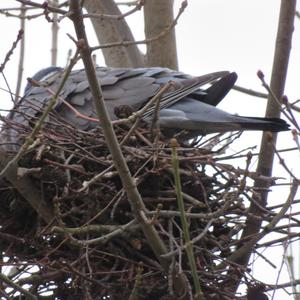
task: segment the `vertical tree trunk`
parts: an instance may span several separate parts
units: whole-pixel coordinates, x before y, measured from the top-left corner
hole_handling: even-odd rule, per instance
[[[288,67],[289,57],[291,48],[292,36],[294,28],[294,18],[296,10],[296,0],[281,0],[280,13],[278,27],[272,71],[271,82],[270,87],[278,99],[282,98],[284,91],[285,83]],[[262,139],[258,164],[257,169],[257,173],[266,176],[270,177],[272,174],[274,151],[272,144],[269,142],[268,133],[264,133]],[[248,212],[252,213],[248,217],[245,228],[242,235],[241,240],[251,236],[253,237],[260,231],[262,220],[253,216],[259,217],[263,212],[253,201]],[[254,188],[256,188],[260,196],[252,196],[262,208],[267,207],[268,187],[265,181],[257,179],[254,184]],[[266,112],[266,117],[280,117],[280,105],[271,97],[273,96],[269,94]],[[253,251],[249,251],[249,253],[240,258],[237,263],[246,266]],[[276,145],[277,134],[273,133],[272,143]]]
[[[173,0],[147,0],[144,7],[145,35],[147,39],[159,34],[167,28],[172,22],[174,18],[173,11]],[[167,35],[160,39],[151,43],[147,44],[147,49],[146,62],[147,66],[156,66],[167,67],[173,69],[178,69],[177,52],[176,46],[175,29],[172,29]]]
[[[134,38],[130,29],[127,23],[123,18],[119,20],[99,17],[100,18],[91,18],[100,46],[102,44],[123,41],[133,41]],[[139,67],[144,66],[144,61],[143,56],[136,45],[125,47],[116,47],[106,48],[102,50],[107,66],[116,67]],[[120,15],[121,13],[119,9],[113,0],[84,0],[84,6],[88,13],[106,14],[115,15]]]

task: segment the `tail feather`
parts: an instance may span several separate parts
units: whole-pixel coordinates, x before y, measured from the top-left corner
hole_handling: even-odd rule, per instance
[[[290,128],[289,124],[285,121],[279,118],[273,118],[253,117],[241,117],[246,119],[244,121],[240,123],[241,127],[246,130],[258,130],[269,131],[273,132],[288,131]],[[246,122],[248,118],[249,122]],[[252,122],[255,121],[257,122]]]

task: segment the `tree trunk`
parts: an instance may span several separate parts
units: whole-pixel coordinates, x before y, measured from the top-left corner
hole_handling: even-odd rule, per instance
[[[172,22],[174,18],[173,11],[173,0],[147,0],[144,6],[144,10],[145,32],[146,39],[148,39],[159,34],[167,28]],[[156,66],[167,67],[173,69],[178,69],[177,51],[176,46],[175,29],[173,28],[168,34],[160,39],[150,43],[147,45],[146,66]]]
[[[114,42],[125,41],[133,41],[134,38],[130,29],[126,21],[123,19],[103,18],[100,17],[91,19],[100,45]],[[125,47],[113,47],[102,49],[105,60],[107,66],[114,67],[139,67],[144,66],[144,61],[143,56],[136,45]],[[106,14],[115,15],[120,15],[121,13],[114,1],[110,0],[84,0],[84,6],[88,13]]]

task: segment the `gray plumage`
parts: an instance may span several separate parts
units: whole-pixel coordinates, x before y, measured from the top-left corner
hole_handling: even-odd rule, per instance
[[[118,119],[117,108],[126,105],[133,111],[141,109],[149,99],[155,95],[161,86],[171,80],[175,82],[173,89],[162,96],[159,118],[160,127],[165,134],[170,135],[183,129],[187,130],[186,138],[217,132],[222,132],[236,130],[262,130],[277,131],[288,130],[288,126],[285,121],[275,118],[262,118],[242,117],[230,114],[215,107],[219,103],[232,87],[237,77],[235,73],[223,72],[217,72],[198,77],[193,77],[180,72],[158,67],[146,68],[113,68],[97,67],[96,71],[101,85],[107,109],[112,121]],[[78,111],[88,117],[97,118],[93,105],[92,97],[84,69],[71,72],[60,95],[55,110],[59,117],[81,130],[89,130],[98,126],[96,122],[76,117],[74,113],[65,105],[61,99],[65,100]],[[35,122],[35,119],[51,98],[49,90],[56,91],[63,76],[63,69],[52,67],[39,72],[32,78],[40,82],[42,86],[35,87],[28,84],[25,89],[24,97],[7,117],[8,121],[21,126],[27,126]],[[12,128],[6,127],[2,132],[2,142],[20,143],[18,132]],[[150,120],[153,116],[153,109],[144,114],[144,120]],[[207,83],[213,83],[209,88],[199,89]]]

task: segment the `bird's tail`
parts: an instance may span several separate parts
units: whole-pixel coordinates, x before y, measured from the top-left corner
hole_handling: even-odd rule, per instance
[[[285,131],[289,130],[289,124],[285,121],[279,118],[270,118],[250,117],[240,117],[244,119],[239,123],[243,130],[258,130],[269,131],[274,132]]]

